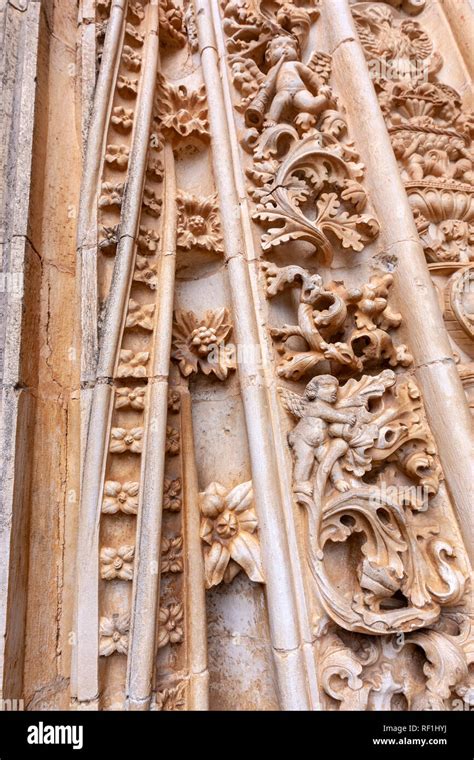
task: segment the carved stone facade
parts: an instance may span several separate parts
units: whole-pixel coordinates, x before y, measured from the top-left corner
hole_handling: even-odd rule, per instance
[[[80,0],[2,4],[0,19],[11,63],[3,61],[6,102],[0,169],[9,191],[0,196],[3,243],[1,456],[0,697],[24,700],[29,709],[184,711],[199,710],[470,710],[474,705],[471,583],[474,371],[474,118],[469,109],[469,41],[456,19],[456,6],[471,14],[468,0],[372,0]]]

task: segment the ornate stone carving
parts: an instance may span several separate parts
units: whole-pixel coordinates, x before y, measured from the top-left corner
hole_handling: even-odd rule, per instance
[[[405,345],[394,346],[388,330],[398,327],[401,321],[400,315],[393,312],[388,305],[388,294],[394,278],[390,275],[374,275],[364,286],[347,289],[342,282],[332,282],[324,285],[321,277],[295,265],[280,268],[273,264],[265,263],[261,266],[265,274],[267,295],[271,297],[288,288],[299,289],[297,325],[284,325],[280,328],[271,328],[271,333],[281,358],[277,373],[282,377],[295,380],[313,371],[321,362],[329,360],[332,366],[352,372],[359,371],[368,366],[379,366],[386,359],[391,366],[410,364],[412,360]],[[308,348],[304,351],[292,349],[290,344],[294,338],[303,339]]]
[[[218,379],[223,380],[227,378],[229,370],[235,369],[234,347],[226,346],[226,341],[232,329],[229,319],[229,312],[225,307],[215,311],[207,311],[203,319],[199,320],[193,312],[176,311],[173,329],[173,337],[172,358],[176,361],[183,376],[187,377],[200,371],[207,375],[214,374]]]
[[[183,12],[181,8],[177,7],[172,0],[160,0],[159,10],[160,30],[160,43],[166,47],[182,47],[186,42],[186,38]]]
[[[156,711],[181,711],[185,709],[186,701],[185,697],[186,689],[186,683],[182,681],[178,686],[161,690],[157,692],[156,699]]]
[[[138,379],[147,377],[147,371],[146,366],[149,360],[149,352],[144,351],[140,352],[136,352],[126,349],[122,349],[120,352],[120,362],[118,366],[117,375],[118,378],[132,377]]]
[[[144,330],[153,331],[153,318],[155,310],[155,304],[147,304],[141,305],[133,299],[130,299],[126,323],[126,328],[142,327]]]
[[[117,481],[106,481],[104,491],[104,497],[102,505],[102,512],[108,514],[115,514],[119,512],[126,514],[137,514],[138,510],[138,505],[139,483],[130,481],[126,482],[122,484]]]
[[[306,547],[309,566],[319,598],[328,615],[345,629],[374,634],[408,631],[431,624],[438,619],[441,605],[458,603],[463,597],[467,575],[466,560],[456,545],[438,535],[441,527],[428,519],[430,500],[438,491],[441,472],[432,438],[425,419],[419,392],[413,380],[397,379],[390,369],[375,377],[365,376],[359,381],[350,380],[340,389],[336,378],[328,375],[317,376],[309,382],[303,396],[281,388],[282,403],[299,421],[288,437],[294,460],[294,490],[296,500],[305,507],[307,515]],[[326,556],[331,542],[344,542],[359,532],[365,537],[360,552],[356,589],[349,594],[338,589],[354,583],[354,577],[336,588],[326,565]]]
[[[186,250],[196,247],[201,248],[219,253],[223,253],[223,242],[220,225],[216,194],[203,200],[182,191],[177,200],[179,216],[178,221],[178,245]]]
[[[183,560],[182,556],[183,538],[180,534],[173,537],[168,538],[165,536],[162,537],[161,548],[161,573],[181,573],[183,570]]]
[[[181,481],[178,477],[177,479],[165,478],[164,483],[164,500],[163,505],[164,509],[169,510],[173,512],[177,512],[181,510],[182,503],[181,496],[181,492],[182,486]]]
[[[128,613],[114,613],[110,616],[101,617],[99,634],[100,636],[100,647],[99,652],[100,656],[108,657],[115,652],[126,655],[128,650],[128,638],[130,623],[130,618]]]
[[[112,580],[116,579],[129,580],[133,579],[133,570],[134,546],[124,545],[116,549],[112,547],[103,547],[100,554],[101,576],[102,580]]]
[[[327,709],[356,710],[454,710],[471,709],[473,700],[472,685],[470,681],[469,666],[472,662],[472,632],[469,620],[461,615],[444,613],[436,626],[405,635],[401,634],[388,637],[370,637],[347,633],[331,625],[322,638],[322,649],[319,669],[322,686],[328,698]]]
[[[171,456],[175,456],[179,453],[180,449],[180,435],[178,430],[170,426],[167,426],[166,433],[166,453]]]
[[[184,631],[183,626],[184,612],[182,603],[171,603],[166,606],[160,608],[158,622],[158,648],[162,648],[169,644],[173,645],[182,643],[184,639]]]
[[[458,92],[436,78],[442,66],[441,56],[434,51],[431,40],[419,23],[401,18],[389,9],[366,4],[354,7],[354,17],[367,57],[377,70],[375,80],[380,100],[427,260],[434,276],[445,277],[443,284],[437,278],[437,285],[444,293],[445,319],[468,398],[470,393],[470,372],[467,361],[474,353],[470,300],[469,289],[462,284],[470,281],[470,262],[474,257],[474,188],[473,115],[464,108]],[[374,56],[383,46],[385,67],[379,68]]]
[[[110,451],[112,453],[117,453],[121,454],[126,453],[141,453],[142,448],[143,428],[141,427],[136,427],[131,429],[119,428],[112,428],[111,434]]]
[[[204,551],[205,573],[206,588],[210,588],[222,582],[230,583],[239,572],[243,569],[251,580],[263,583],[264,579],[258,539],[255,535],[257,527],[257,521],[253,504],[253,493],[251,480],[235,487],[229,491],[219,483],[212,483],[200,495],[200,509],[202,514],[200,536],[207,546]]]
[[[337,146],[333,151],[334,140],[320,136],[310,136],[299,142],[294,128],[282,126],[267,132],[257,144],[256,161],[251,176],[259,188],[253,198],[260,200],[253,217],[267,226],[267,231],[262,237],[262,247],[264,251],[290,241],[304,241],[312,244],[326,265],[331,263],[335,241],[345,249],[360,251],[366,243],[378,234],[379,225],[371,215],[358,213],[366,206],[366,193],[356,178],[360,173],[360,166],[345,160],[341,155],[345,152]],[[284,136],[291,147],[278,169],[270,158],[278,143]],[[313,218],[304,213],[304,209],[314,208]]]
[[[194,137],[208,137],[209,133],[206,94],[203,86],[196,90],[189,91],[185,85],[175,86],[160,78],[160,90],[156,100],[156,113],[161,128],[167,134],[171,136],[175,134],[183,138]]]

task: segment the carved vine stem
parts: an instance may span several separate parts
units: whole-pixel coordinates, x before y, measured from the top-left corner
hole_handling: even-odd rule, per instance
[[[154,89],[158,55],[158,25],[157,0],[153,0],[149,7],[150,18],[149,33],[144,56],[144,77],[142,93],[136,111],[135,130],[130,158],[130,175],[123,199],[121,219],[121,236],[117,246],[111,291],[107,303],[89,419],[82,482],[77,551],[76,620],[74,666],[75,696],[79,702],[87,702],[96,708],[99,692],[98,670],[99,640],[98,557],[100,508],[113,393],[112,381],[118,358],[118,353],[126,311],[132,270],[135,254],[135,240],[142,200],[142,189],[147,160],[148,138],[152,116],[153,98],[148,94]]]

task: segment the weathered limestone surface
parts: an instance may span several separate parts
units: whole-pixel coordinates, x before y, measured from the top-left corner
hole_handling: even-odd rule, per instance
[[[400,0],[361,2],[326,0],[27,0],[0,3],[1,73],[0,210],[1,286],[0,698],[24,699],[27,710],[458,710],[473,707],[472,573],[474,289],[473,151],[471,3],[467,0]]]

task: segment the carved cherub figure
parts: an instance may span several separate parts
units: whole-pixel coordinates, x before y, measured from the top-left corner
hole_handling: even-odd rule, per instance
[[[321,463],[327,452],[331,437],[343,437],[351,434],[351,430],[356,422],[356,415],[350,411],[337,409],[333,406],[337,399],[339,385],[337,379],[330,375],[321,375],[312,379],[307,385],[303,396],[304,414],[300,418],[296,426],[288,435],[288,441],[294,455],[294,491],[309,496],[313,494],[313,484],[310,479],[315,462]],[[350,485],[346,482],[339,462],[335,460],[330,473],[330,477],[336,489],[341,492],[349,491]],[[334,422],[338,427],[333,427]]]
[[[295,36],[280,33],[268,43],[265,58],[270,67],[269,71],[257,95],[246,110],[246,122],[248,126],[255,127],[276,125],[285,117],[296,113],[295,124],[305,131],[315,124],[315,117],[329,106],[331,98],[331,90],[309,65],[301,62],[299,44]]]
[[[377,376],[363,376],[359,381],[349,380],[341,389],[336,378],[330,375],[315,376],[308,384],[302,396],[286,388],[279,388],[282,404],[298,421],[294,429],[289,433],[288,440],[294,459],[294,490],[298,500],[304,504],[308,497],[320,506],[328,479],[340,493],[347,491],[354,486],[345,479],[342,467],[358,479],[371,468],[371,457],[369,452],[379,435],[381,423],[386,424],[383,418],[379,419],[368,410],[369,400],[382,397],[388,388],[395,384],[395,373],[390,370],[385,370]]]

